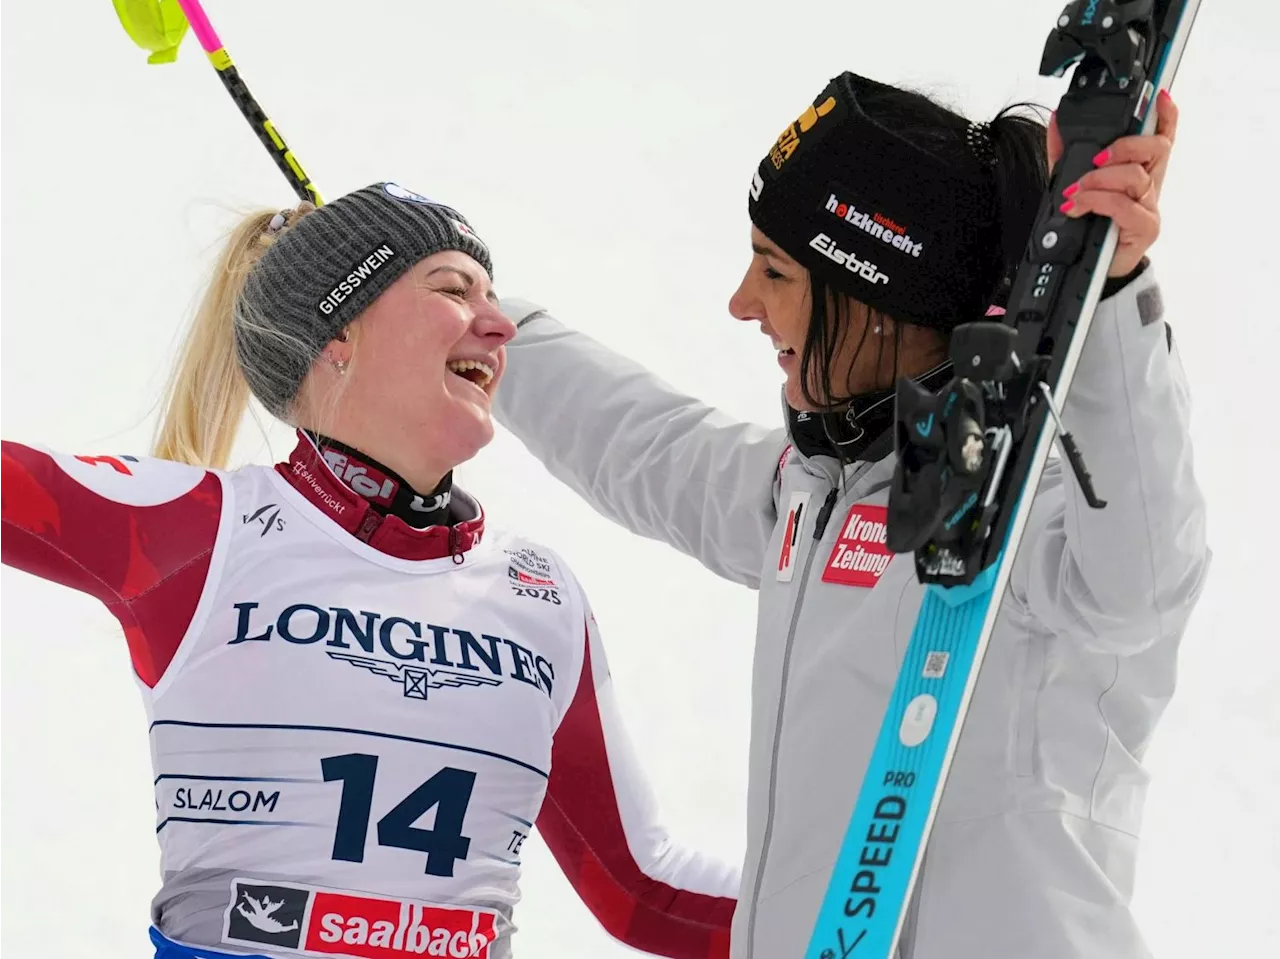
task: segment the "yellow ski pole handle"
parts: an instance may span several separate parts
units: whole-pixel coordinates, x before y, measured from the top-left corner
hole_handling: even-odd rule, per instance
[[[209,21],[199,0],[113,0],[116,11],[126,31],[138,45],[152,52],[148,63],[173,62],[189,25],[236,105],[301,200],[323,206],[323,201],[316,187],[273,123],[248,89]]]

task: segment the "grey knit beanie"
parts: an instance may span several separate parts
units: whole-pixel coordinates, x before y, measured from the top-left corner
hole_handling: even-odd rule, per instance
[[[387,181],[350,193],[300,218],[277,237],[249,272],[235,308],[234,328],[237,356],[253,393],[273,415],[285,417],[313,362],[323,348],[394,282],[421,260],[440,251],[455,250],[471,256],[492,276],[490,252],[459,212]]]

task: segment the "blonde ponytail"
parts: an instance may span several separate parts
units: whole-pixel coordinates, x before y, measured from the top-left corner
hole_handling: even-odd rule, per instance
[[[267,231],[276,209],[249,214],[233,231],[214,269],[209,285],[185,338],[178,359],[167,384],[163,403],[164,413],[152,451],[156,457],[194,465],[224,469],[250,398],[250,389],[239,362],[235,340],[236,306],[251,268],[280,233]],[[285,228],[315,207],[305,202],[288,214]]]

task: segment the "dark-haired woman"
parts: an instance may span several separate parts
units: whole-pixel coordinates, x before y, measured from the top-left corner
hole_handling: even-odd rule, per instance
[[[1054,127],[1009,112],[977,125],[921,96],[846,73],[831,82],[761,161],[750,190],[752,262],[729,306],[735,319],[760,323],[785,372],[785,429],[742,424],[688,397],[525,302],[503,305],[520,326],[498,415],[548,467],[602,513],[639,534],[666,541],[721,575],[760,591],[752,697],[747,857],[733,930],[734,959],[796,957],[804,952],[922,595],[909,557],[892,558],[883,545],[887,490],[892,471],[892,385],[900,375],[937,387],[952,376],[947,359],[950,330],[1000,305],[1061,146]],[[1064,413],[1109,504],[1103,511],[1087,509],[1072,474],[1051,461],[1041,483],[950,776],[903,936],[901,956],[919,959],[1130,959],[1148,955],[1129,909],[1144,790],[1143,753],[1173,689],[1177,647],[1207,570],[1203,503],[1192,472],[1187,389],[1146,254],[1159,229],[1158,199],[1176,127],[1176,109],[1162,93],[1157,134],[1119,139],[1059,201],[1067,215],[1103,214],[1120,226],[1119,247]]]

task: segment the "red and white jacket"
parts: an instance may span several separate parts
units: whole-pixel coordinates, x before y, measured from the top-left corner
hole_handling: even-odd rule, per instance
[[[739,870],[670,843],[618,716],[596,622],[573,575],[553,552],[517,537],[486,531],[480,506],[455,489],[454,500],[473,520],[420,531],[381,513],[341,482],[305,436],[287,463],[222,473],[149,458],[59,455],[11,443],[3,444],[3,562],[99,597],[121,622],[148,711],[164,884],[153,902],[153,925],[168,940],[202,949],[283,957],[509,957],[522,845],[534,823],[581,897],[609,933],[640,951],[691,959],[726,956]]]

